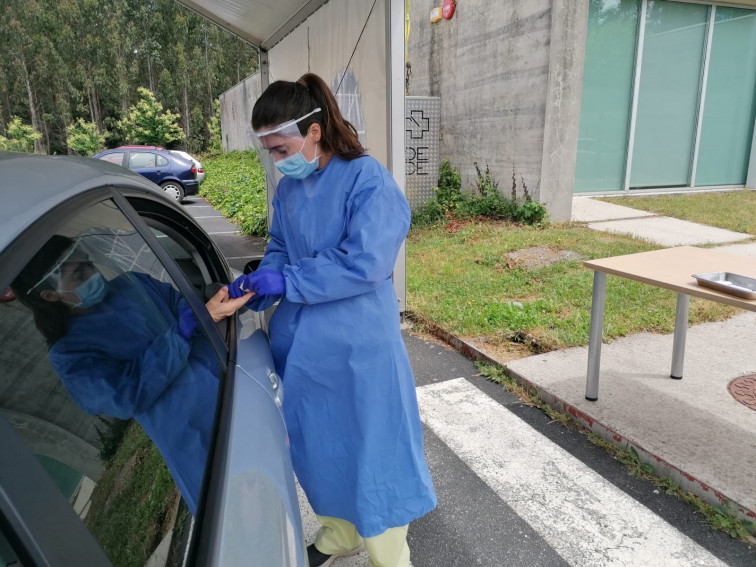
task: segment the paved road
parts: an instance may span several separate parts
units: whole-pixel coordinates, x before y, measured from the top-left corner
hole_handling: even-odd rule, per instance
[[[756,549],[709,528],[703,518],[677,499],[627,475],[624,467],[579,434],[551,421],[544,413],[525,404],[499,386],[480,377],[475,365],[455,351],[405,332],[405,339],[416,376],[418,398],[424,426],[427,456],[439,499],[438,509],[411,524],[408,538],[414,567],[591,566],[756,566]],[[262,254],[265,240],[234,235],[235,228],[203,201],[194,198],[184,206],[206,228],[235,269],[241,270],[246,261]],[[307,542],[311,542],[318,526],[304,498],[302,508]],[[336,562],[334,567],[363,567],[367,562],[365,554]]]

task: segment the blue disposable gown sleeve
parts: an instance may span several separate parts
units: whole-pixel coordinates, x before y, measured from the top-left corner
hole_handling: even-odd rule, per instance
[[[278,271],[283,271],[285,265],[290,262],[285,242],[282,236],[278,215],[275,211],[281,210],[275,196],[273,202],[274,212],[270,229],[269,230],[269,241],[266,247],[265,255],[257,269],[263,268]],[[279,295],[266,295],[264,296],[253,296],[247,304],[247,306],[256,311],[262,311],[273,305],[281,296]]]
[[[105,352],[93,351],[86,346],[90,341],[80,333],[75,337],[75,341],[63,339],[50,349],[50,361],[72,397],[82,409],[93,414],[104,414],[123,419],[131,418],[148,410],[182,372],[187,365],[192,344],[179,334],[177,323],[174,322],[129,360],[119,360]],[[116,328],[113,337],[114,343],[120,339]]]
[[[407,201],[388,173],[372,169],[359,175],[347,205],[346,236],[336,246],[319,251],[314,257],[300,259],[296,264],[284,266],[287,300],[294,303],[315,304],[361,295],[374,289],[386,280],[392,273],[397,256],[410,225],[410,210]],[[315,213],[328,214],[327,210]]]

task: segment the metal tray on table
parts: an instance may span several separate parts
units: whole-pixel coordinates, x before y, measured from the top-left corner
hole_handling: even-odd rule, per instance
[[[699,285],[711,288],[726,293],[749,299],[756,299],[756,279],[728,272],[710,272],[712,273],[693,274],[692,277],[696,279]]]

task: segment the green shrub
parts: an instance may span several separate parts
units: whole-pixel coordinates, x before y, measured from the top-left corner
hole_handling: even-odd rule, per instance
[[[32,126],[23,124],[20,117],[13,116],[7,126],[6,136],[0,135],[0,150],[32,153],[34,150],[34,145],[35,141],[41,138],[41,134],[35,131]]]
[[[67,144],[70,150],[74,151],[77,155],[91,156],[105,148],[106,133],[100,134],[95,123],[91,122],[87,122],[80,117],[75,123],[70,125],[66,128],[67,136]]]
[[[213,114],[210,118],[207,124],[207,129],[209,133],[209,138],[207,151],[208,155],[215,156],[222,154],[223,151],[222,142],[220,115],[220,105],[217,99],[213,101]]]
[[[448,160],[443,160],[439,171],[438,186],[435,190],[437,194],[435,199],[445,211],[453,212],[463,199],[461,177],[460,173],[452,166]]]
[[[545,206],[541,203],[533,200],[528,196],[522,204],[518,206],[515,212],[513,220],[531,225],[539,225],[546,222],[548,217],[548,212]]]
[[[118,127],[125,139],[132,143],[149,145],[166,146],[173,142],[184,139],[185,135],[177,121],[181,116],[168,110],[164,110],[162,104],[158,102],[153,93],[148,89],[140,87],[138,91],[139,100],[128,109],[127,115],[118,122]]]
[[[483,172],[475,162],[476,173],[475,190],[466,195],[461,191],[461,174],[445,159],[441,166],[439,176],[439,187],[435,189],[437,196],[412,212],[412,227],[428,226],[450,219],[462,219],[481,218],[518,222],[531,225],[539,225],[547,221],[547,211],[544,205],[532,199],[521,176],[523,197],[521,202],[517,195],[517,184],[514,169],[511,198],[504,198],[498,188],[498,183],[493,177],[487,164]]]
[[[439,170],[438,186],[434,187],[435,197],[420,207],[412,211],[412,226],[429,226],[434,224],[454,215],[458,207],[464,200],[460,173],[447,160],[443,160]]]
[[[231,152],[215,157],[208,158],[203,162],[206,172],[206,178],[201,187],[200,195],[205,198],[225,216],[239,225],[242,233],[258,236],[267,236],[267,205],[265,173],[256,153],[252,150]]]

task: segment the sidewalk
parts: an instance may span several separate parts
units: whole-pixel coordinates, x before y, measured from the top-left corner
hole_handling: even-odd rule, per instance
[[[586,427],[607,440],[623,447],[634,446],[642,462],[651,464],[658,475],[668,477],[712,504],[720,506],[724,503],[742,518],[756,522],[756,410],[736,401],[726,388],[733,378],[756,373],[756,312],[743,312],[728,321],[690,327],[687,334],[684,379],[675,381],[669,378],[672,350],[672,335],[642,334],[625,337],[602,346],[601,376],[598,402],[587,401],[584,396],[587,366],[587,345],[505,362],[509,375],[537,389],[544,400],[559,411],[569,414]],[[593,229],[634,235],[666,246],[717,244],[722,251],[733,254],[756,257],[756,242],[736,243],[751,236],[652,214],[583,197],[575,197],[572,221],[585,223]]]

